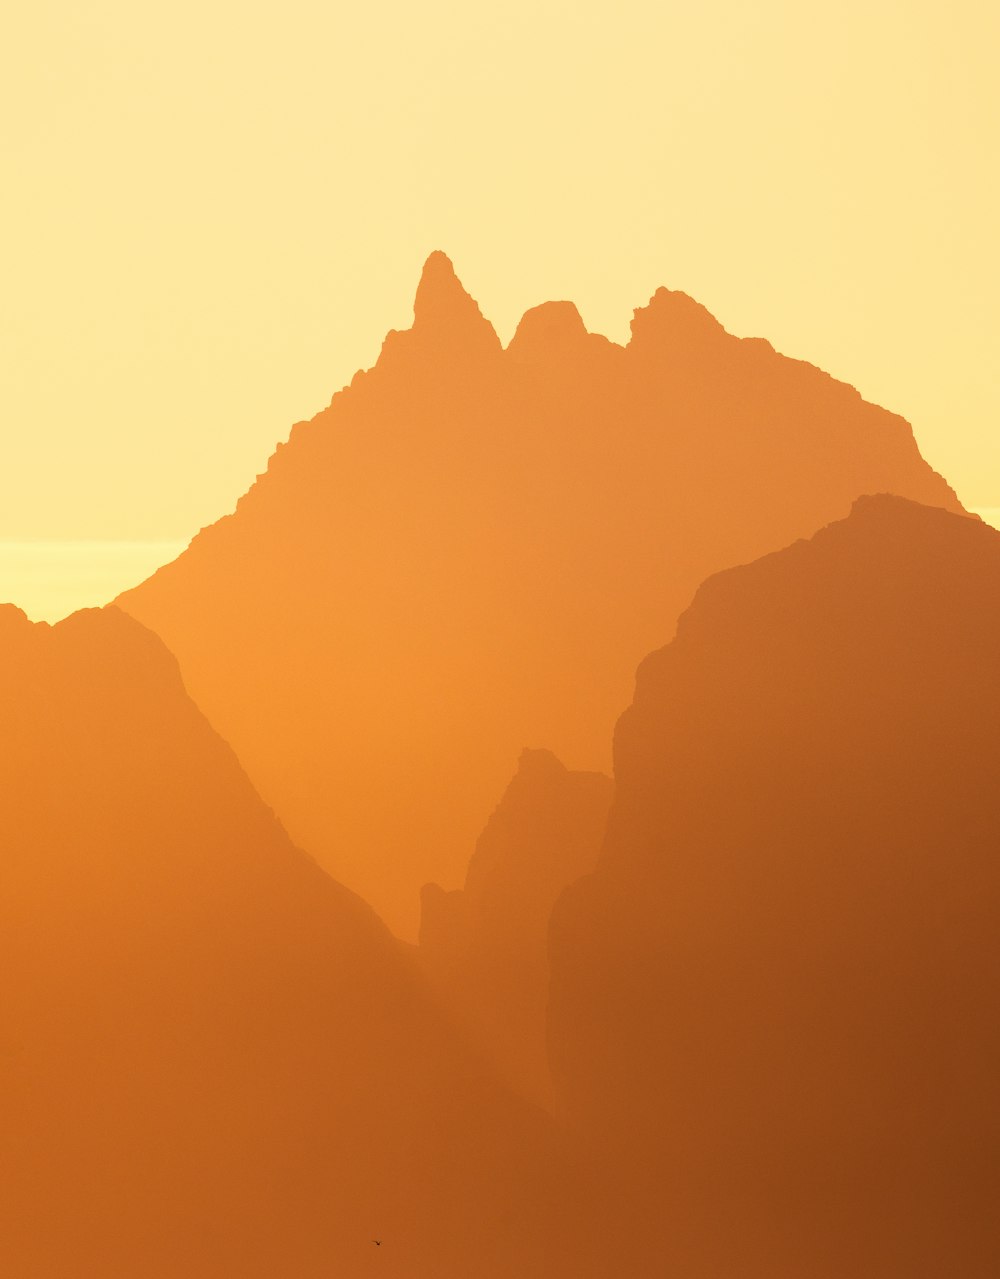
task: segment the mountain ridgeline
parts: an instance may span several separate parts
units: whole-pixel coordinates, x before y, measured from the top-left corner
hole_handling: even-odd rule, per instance
[[[920,457],[908,425],[815,368],[728,333],[691,298],[661,288],[635,315],[626,347],[589,333],[570,302],[529,310],[506,350],[440,252],[425,264],[410,330],[388,334],[378,362],[293,433],[233,513],[200,533],[181,557],[112,605],[47,626],[0,606],[0,1269],[15,1279],[356,1279],[664,1279],[993,1279],[1000,1271],[1000,815],[1000,535],[972,516]]]
[[[672,1263],[662,1273],[878,1279],[988,1278],[1000,1265],[996,1207],[1000,1193],[1000,739],[1000,534],[980,522],[890,497],[860,499],[850,517],[782,551],[712,578],[699,590],[672,643],[645,659],[615,737],[616,796],[598,869],[562,894],[552,921],[549,1038],[556,1086],[575,1125],[594,1143],[595,1156],[631,1186],[639,1233],[657,1239]]]
[[[476,1275],[602,1273],[577,1170],[562,1138],[543,1116],[510,1097],[437,1009],[412,961],[370,909],[296,848],[254,791],[234,756],[187,697],[175,662],[158,638],[116,609],[83,612],[52,628],[0,608],[0,770],[0,1235],[0,1273],[20,1279],[266,1279],[375,1274],[432,1279]]]
[[[234,512],[200,533],[180,558],[119,599],[118,605],[159,634],[179,660],[186,686],[300,846],[373,905],[399,935],[415,936],[420,887],[430,881],[457,888],[474,841],[524,746],[550,748],[570,769],[608,771],[611,727],[630,694],[637,662],[667,637],[700,581],[721,568],[755,559],[846,515],[857,496],[883,490],[958,512],[956,495],[921,459],[908,424],[808,364],[778,355],[765,340],[737,340],[686,294],[661,289],[635,315],[625,348],[587,331],[571,302],[548,303],[527,312],[506,350],[441,253],[433,253],[422,272],[411,330],[389,333],[375,368],[360,374],[313,420],[298,424]]]

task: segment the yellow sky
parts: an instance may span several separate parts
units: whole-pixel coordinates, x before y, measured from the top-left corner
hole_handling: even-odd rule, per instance
[[[765,335],[782,351],[809,359],[912,420],[923,451],[973,507],[1000,505],[999,253],[1000,5],[848,0],[827,7],[788,0],[590,4],[589,0],[372,4],[101,0],[34,0],[8,12],[0,58],[0,124],[5,185],[0,298],[3,356],[0,372],[0,539],[183,539],[230,508],[295,419],[310,415],[376,354],[386,328],[406,326],[422,258],[441,246],[506,340],[523,309],[547,298],[573,297],[591,328],[621,340],[632,312],[661,283],[693,293],[735,333]]]

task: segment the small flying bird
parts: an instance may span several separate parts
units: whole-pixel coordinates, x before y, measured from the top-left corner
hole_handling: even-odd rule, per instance
[[[372,1242],[377,1246],[381,1246],[382,1241],[378,1239],[373,1239]]]

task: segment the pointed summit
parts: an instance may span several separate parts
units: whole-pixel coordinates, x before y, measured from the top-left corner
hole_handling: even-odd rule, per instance
[[[642,352],[653,350],[661,351],[668,347],[680,350],[706,346],[723,341],[730,336],[723,327],[705,307],[685,293],[660,287],[656,291],[647,306],[636,309],[631,324],[630,350]]]
[[[441,250],[436,250],[426,259],[414,302],[414,324],[410,332],[424,343],[445,343],[467,350],[472,348],[500,352],[501,346],[493,326],[484,318],[478,305],[463,287],[456,274],[451,260]]]
[[[474,307],[478,315],[479,309],[463,287],[456,274],[451,260],[443,251],[436,250],[429,255],[424,264],[414,303],[414,326],[437,322],[441,317]]]
[[[524,748],[519,756],[516,776],[531,779],[543,779],[555,777],[561,777],[568,771],[565,766],[550,750],[542,748]]]

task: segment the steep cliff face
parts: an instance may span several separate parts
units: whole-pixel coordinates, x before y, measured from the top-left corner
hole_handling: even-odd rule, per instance
[[[463,889],[446,892],[434,883],[423,888],[419,958],[438,995],[468,1029],[512,1088],[541,1104],[552,1105],[545,1032],[549,988],[548,925],[554,903],[564,888],[594,868],[604,835],[613,789],[611,780],[600,773],[570,772],[549,751],[523,751],[516,774],[478,840]]]
[[[666,1239],[692,1273],[788,1276],[988,1276],[1000,1263],[995,1207],[1000,1186],[1000,820],[996,799],[1000,773],[1000,535],[979,522],[892,497],[860,499],[849,517],[774,555],[715,576],[699,590],[672,643],[645,660],[615,737],[616,797],[599,869],[563,894],[553,916],[550,1038],[557,1083],[575,1120],[631,1184],[649,1230],[668,1205]]]
[[[158,638],[116,609],[78,614],[56,627],[33,626],[16,609],[0,609],[0,1160],[0,1272],[23,1279],[154,1279],[353,1275],[436,1276],[485,1275],[577,1273],[591,1247],[575,1172],[552,1127],[501,1090],[437,1012],[414,967],[373,912],[294,847],[225,745],[186,695],[175,663]]]
[[[886,491],[958,510],[957,498],[920,457],[907,424],[811,366],[779,356],[765,341],[736,339],[687,296],[662,289],[637,313],[627,348],[587,332],[572,303],[549,303],[528,312],[506,351],[443,255],[435,252],[424,267],[411,330],[389,334],[376,367],[356,377],[313,421],[298,424],[233,514],[200,533],[186,553],[118,602],[163,637],[179,660],[187,686],[297,841],[404,934],[415,934],[419,887],[429,879],[456,888],[474,841],[522,746],[542,742],[571,768],[607,770],[611,726],[630,694],[637,660],[667,636],[700,580],[721,568],[756,558],[843,516],[859,494]]]

